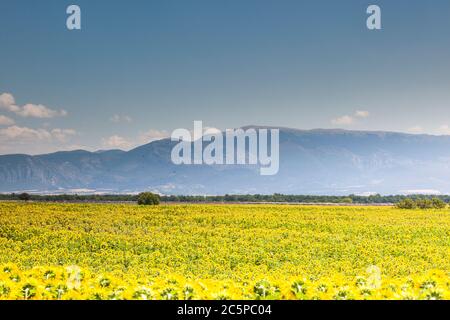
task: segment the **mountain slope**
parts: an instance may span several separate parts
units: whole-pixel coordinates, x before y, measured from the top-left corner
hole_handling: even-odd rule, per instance
[[[380,193],[385,194],[410,192],[424,190],[434,190],[450,194],[450,136],[413,135],[400,133],[335,130],[300,130],[284,128],[280,130],[280,170],[276,176],[260,176],[257,166],[241,166],[173,165],[170,159],[170,153],[175,143],[167,139],[153,142],[127,152],[115,150],[92,153],[84,151],[61,152],[39,156],[17,155],[0,156],[0,192],[31,190],[38,192],[69,192],[74,189],[84,189],[111,192],[136,192],[144,190],[152,190],[167,194],[279,193],[316,194]]]

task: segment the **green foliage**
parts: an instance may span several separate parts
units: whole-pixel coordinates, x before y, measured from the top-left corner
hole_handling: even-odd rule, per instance
[[[431,200],[434,208],[439,209],[443,209],[447,207],[445,206],[447,206],[445,202],[438,198],[434,198]]]
[[[138,197],[138,204],[141,205],[159,205],[160,203],[160,196],[156,194],[154,194],[150,192],[142,192],[144,193],[140,193]]]
[[[431,200],[427,199],[418,199],[420,200],[416,200],[416,204],[419,209],[432,209],[433,207],[433,202]]]
[[[353,203],[353,199],[349,197],[345,197],[341,199],[341,203],[349,204]]]
[[[427,199],[425,198],[413,199],[407,198],[395,204],[397,205],[395,206],[400,209],[418,209],[416,208],[423,209],[442,209],[446,207],[446,203],[440,199],[438,198]]]
[[[417,205],[415,201],[411,199],[407,198],[397,203],[396,206],[399,209],[416,209],[417,207]]]
[[[31,198],[30,194],[26,193],[22,193],[18,195],[18,199],[22,201],[30,201],[31,199]]]
[[[259,194],[249,195],[230,194],[213,196],[167,195],[160,197],[160,201],[166,203],[222,203],[226,202],[249,203],[307,203],[311,204],[330,203],[348,203],[374,205],[379,204],[398,204],[401,208],[405,205],[403,201],[408,199],[414,202],[419,202],[421,206],[430,206],[428,201],[422,202],[422,200],[432,200],[432,208],[442,208],[443,204],[450,203],[450,195],[440,195],[436,196],[426,195],[411,195],[407,196],[401,195],[381,195],[377,194],[368,196],[355,195],[341,196],[307,195],[288,195],[275,193],[271,195],[263,195]],[[137,202],[140,195],[130,194],[88,194],[84,195],[72,194],[42,195],[32,194],[26,199],[38,202],[102,202],[100,203],[108,202],[133,203]],[[0,194],[0,200],[22,200],[20,194],[11,193],[13,194]]]

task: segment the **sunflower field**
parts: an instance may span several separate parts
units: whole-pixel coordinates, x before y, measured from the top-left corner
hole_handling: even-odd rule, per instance
[[[126,204],[62,204],[2,202],[0,206],[0,299],[446,299],[450,299],[450,213],[449,209],[431,210],[400,210],[390,207],[342,207],[279,205],[165,205],[148,207]]]

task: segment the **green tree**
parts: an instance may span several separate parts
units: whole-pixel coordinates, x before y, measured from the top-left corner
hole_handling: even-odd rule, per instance
[[[413,209],[417,208],[417,205],[415,201],[409,198],[406,198],[406,199],[399,201],[396,205],[397,208],[402,209]]]
[[[345,197],[341,199],[341,203],[349,204],[353,203],[353,199],[349,197]]]
[[[419,199],[415,201],[418,208],[423,209],[432,209],[433,207],[433,202],[431,200],[427,199]]]
[[[22,193],[18,195],[18,199],[22,201],[27,201],[31,200],[31,195],[27,193]]]
[[[438,209],[443,209],[447,207],[445,206],[447,206],[445,202],[438,198],[434,198],[430,201],[432,201],[433,208]]]
[[[138,204],[141,205],[159,205],[160,203],[160,196],[156,194],[149,192],[142,192],[144,193],[140,193],[138,197]]]
[[[402,200],[396,204],[396,207],[400,209],[417,209],[415,208],[424,209],[442,209],[447,207],[446,203],[442,200],[438,198],[427,199],[425,198],[419,198],[414,200],[409,198],[405,198],[407,199]]]

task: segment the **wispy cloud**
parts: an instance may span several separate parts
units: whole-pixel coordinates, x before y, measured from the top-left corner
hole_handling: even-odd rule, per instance
[[[54,110],[50,109],[43,105],[27,104],[22,107],[17,107],[20,109],[14,113],[18,114],[23,117],[46,118],[50,118],[66,116],[67,114],[68,113],[64,110]]]
[[[10,142],[14,142],[18,143],[34,141],[50,140],[52,136],[48,130],[42,129],[34,129],[26,127],[12,126],[0,130],[0,141],[8,140]]]
[[[4,107],[7,108],[11,106],[15,105],[15,100],[12,94],[6,93],[2,93],[4,94],[0,94],[0,107]]]
[[[141,133],[137,138],[133,139],[126,138],[122,136],[116,134],[102,139],[101,142],[103,148],[112,149],[117,149],[128,150],[143,144],[150,143],[150,142],[167,138],[170,136],[168,132],[164,130],[160,131],[160,130],[151,129]]]
[[[355,113],[355,117],[360,118],[366,118],[370,116],[370,115],[369,111],[359,110],[358,109]]]
[[[450,126],[448,125],[441,125],[437,130],[437,134],[442,135],[450,135]]]
[[[431,189],[416,189],[412,190],[401,190],[400,192],[401,194],[410,195],[432,195],[438,195],[442,194],[439,190]]]
[[[46,140],[47,141],[56,140],[54,141],[65,142],[68,137],[76,135],[76,131],[72,129],[60,129],[58,128],[49,130],[40,128],[36,129],[31,128],[27,127],[22,127],[14,125],[9,127],[0,129],[0,141],[10,143],[14,143],[33,142]]]
[[[111,122],[118,123],[131,123],[133,121],[131,117],[127,115],[122,115],[114,114],[110,119]]]
[[[416,134],[424,133],[424,130],[422,126],[416,125],[418,126],[414,126],[407,129],[407,132],[411,133]]]
[[[13,125],[5,128],[0,128],[0,154],[24,153],[27,154],[40,154],[62,150],[64,150],[66,145],[71,142],[78,133],[74,130],[70,129],[64,129],[56,128],[52,129],[44,128],[33,128],[22,126]]]
[[[133,147],[135,145],[130,141],[129,141],[125,138],[118,135],[114,135],[107,138],[103,138],[102,140],[102,144],[104,148],[111,149],[125,149],[125,150]]]
[[[350,125],[354,123],[354,121],[353,117],[346,115],[339,117],[331,120],[332,124],[337,125]]]
[[[341,126],[346,126],[354,124],[359,119],[368,118],[370,115],[369,111],[361,110],[356,110],[353,115],[344,115],[337,118],[331,120],[331,124]]]
[[[50,118],[62,116],[66,116],[67,112],[64,110],[54,110],[40,104],[35,104],[29,103],[22,106],[18,106],[13,95],[9,93],[0,94],[0,109],[8,111],[16,114],[23,117],[44,118]]]
[[[13,119],[10,118],[3,115],[0,115],[0,125],[3,126],[9,126],[14,124],[15,123]]]
[[[170,135],[167,131],[163,130],[157,130],[151,129],[147,131],[140,134],[139,141],[139,143],[147,143],[158,140],[164,139],[169,137]]]
[[[53,138],[59,141],[60,142],[67,142],[68,139],[73,136],[77,135],[77,133],[75,130],[71,129],[63,129],[55,128],[57,129],[52,129],[50,132]]]

